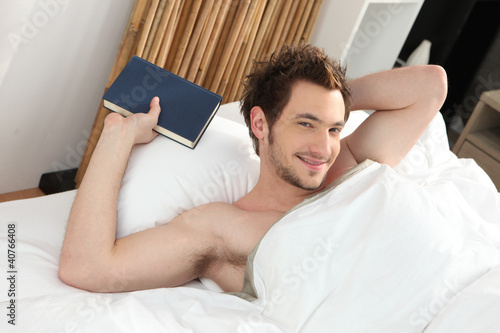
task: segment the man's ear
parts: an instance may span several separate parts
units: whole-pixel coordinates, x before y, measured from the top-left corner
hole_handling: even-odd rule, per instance
[[[268,129],[266,120],[264,112],[261,107],[257,106],[256,106],[251,109],[250,114],[251,129],[255,136],[260,140],[262,140],[266,137],[268,133]]]

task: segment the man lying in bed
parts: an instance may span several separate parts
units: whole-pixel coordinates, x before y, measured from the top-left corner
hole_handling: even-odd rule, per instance
[[[198,277],[212,278],[224,291],[241,291],[247,256],[271,226],[287,211],[366,159],[394,166],[407,154],[443,104],[446,94],[446,75],[442,68],[435,66],[419,66],[381,72],[347,82],[338,62],[330,59],[318,48],[308,45],[284,47],[267,62],[256,64],[254,71],[247,79],[242,110],[261,161],[260,177],[254,189],[234,204],[210,203],[188,211],[165,225],[116,239],[117,201],[120,185],[133,145],[149,143],[157,134],[152,131],[161,110],[157,99],[152,99],[150,112],[125,118],[115,113],[108,115],[101,135],[71,210],[61,255],[59,274],[63,281],[75,287],[98,292],[114,292],[178,286]],[[339,135],[348,117],[349,110],[378,109],[352,134],[341,140]],[[182,163],[173,156],[172,163]]]

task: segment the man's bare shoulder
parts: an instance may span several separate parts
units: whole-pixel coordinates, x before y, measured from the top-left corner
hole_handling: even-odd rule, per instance
[[[281,217],[281,213],[274,211],[255,211],[243,208],[237,204],[232,204],[221,202],[215,202],[202,205],[194,208],[181,215],[181,219],[182,223],[190,223],[195,224],[201,228],[210,230],[214,237],[229,238],[232,240],[240,238],[249,238],[262,237],[265,232]]]
[[[193,245],[192,260],[196,276],[203,276],[212,279],[225,290],[238,291],[242,286],[244,270],[247,258],[259,241],[276,221],[283,215],[273,211],[254,211],[244,209],[234,204],[217,202],[199,206],[184,213],[172,222],[180,229],[187,228],[190,240]]]

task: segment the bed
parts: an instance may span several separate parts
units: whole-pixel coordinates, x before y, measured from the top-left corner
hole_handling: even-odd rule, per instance
[[[368,161],[345,181],[295,207],[271,228],[248,259],[244,291],[237,294],[224,293],[210,280],[197,280],[180,287],[111,294],[91,293],[70,287],[58,279],[58,260],[67,220],[75,191],[0,204],[0,243],[3,277],[0,281],[1,332],[332,332],[499,332],[500,323],[500,196],[490,179],[472,160],[456,158],[449,150],[443,118],[438,114],[405,159],[394,169]],[[242,123],[237,102],[222,106],[195,150],[191,150],[163,137],[134,148],[123,180],[118,203],[118,237],[164,223],[181,212],[203,203],[214,201],[233,202],[250,190],[258,178],[258,159],[252,151],[247,129]],[[368,116],[367,112],[357,111],[352,114],[342,135],[348,135]]]

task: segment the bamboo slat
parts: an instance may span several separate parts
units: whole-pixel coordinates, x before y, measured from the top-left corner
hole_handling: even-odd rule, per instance
[[[164,38],[161,45],[156,63],[159,67],[165,67],[166,60],[169,53],[172,41],[176,32],[182,7],[185,1],[183,0],[176,1],[172,10],[165,34],[164,33]]]
[[[215,48],[214,54],[209,65],[207,74],[203,83],[203,86],[209,90],[216,72],[225,47],[226,42],[237,12],[238,6],[240,0],[232,0],[227,17],[223,25],[220,37]]]
[[[297,14],[298,4],[299,6],[299,1],[291,1],[291,6],[286,16],[286,20],[282,31],[279,40],[278,45],[282,45],[287,42],[286,41],[287,36],[295,16]]]
[[[280,14],[277,20],[276,26],[273,30],[272,38],[269,45],[267,49],[267,53],[273,52],[280,44],[280,38],[283,33],[286,21],[291,8],[293,3],[292,1],[287,1],[285,0],[282,5],[279,11]]]
[[[302,38],[303,34],[306,24],[314,3],[314,1],[307,1],[304,10],[301,15],[299,23],[297,27],[293,41],[294,43],[298,44]]]
[[[151,23],[151,28],[147,38],[143,53],[143,58],[148,59],[155,40],[157,31],[167,2],[167,0],[160,0],[160,2],[156,10],[156,11],[152,24]]]
[[[253,21],[254,15],[257,8],[258,1],[253,0],[245,13],[245,17],[241,26],[230,56],[224,70],[223,76],[222,76],[218,91],[223,97],[223,101],[224,103],[228,102],[228,98],[225,94],[233,73],[233,69],[239,57],[241,57],[240,52],[242,46],[248,38],[250,31],[250,25]]]
[[[250,33],[247,44],[246,44],[243,52],[242,57],[237,69],[234,84],[235,86],[232,90],[229,96],[228,100],[234,101],[241,95],[242,91],[242,87],[241,83],[243,76],[247,74],[245,71],[249,62],[251,63],[250,55],[254,46],[257,34],[264,12],[268,0],[260,0],[259,5],[255,13]]]
[[[173,1],[167,1],[162,13],[161,18],[158,25],[154,40],[149,54],[147,60],[155,64],[163,41],[164,39],[168,24],[173,11],[174,6],[176,1],[172,0]]]
[[[173,57],[169,57],[167,60],[167,67],[172,73],[178,74],[180,68],[187,48],[200,10],[203,0],[194,0],[189,8],[187,6],[184,10],[183,17],[185,17],[186,21],[183,25],[181,30],[179,30],[178,39],[179,41],[175,53],[172,53]],[[187,14],[186,10],[189,10]]]
[[[257,52],[253,58],[256,59],[263,59],[267,51],[266,49],[267,42],[269,38],[271,22],[274,16],[275,10],[277,4],[277,0],[269,0],[265,10],[264,17],[262,21],[260,29],[261,29],[260,37],[258,37],[258,45]]]
[[[235,61],[234,68],[230,73],[230,75],[225,90],[223,97],[223,103],[227,103],[227,101],[232,101],[231,96],[235,95],[234,94],[234,91],[237,90],[237,79],[238,81],[237,74],[237,68],[239,68],[240,67],[243,60],[245,49],[248,43],[248,39],[246,39],[242,41],[241,46]]]
[[[192,34],[185,54],[178,74],[182,77],[186,77],[192,58],[199,41],[201,35],[206,24],[207,18],[212,8],[214,0],[204,0],[199,14]]]
[[[291,44],[294,40],[295,35],[299,26],[301,17],[301,13],[304,11],[307,4],[310,0],[300,0],[297,10],[287,35],[286,42],[286,44]]]
[[[192,15],[191,10],[194,0],[183,0],[183,2],[180,7],[181,7],[178,19],[178,23],[176,27],[176,31],[173,37],[171,44],[171,48],[172,52],[169,52],[164,68],[168,70],[173,72],[171,69],[176,58],[176,54],[180,47],[182,41],[187,38],[183,33],[186,28],[188,21],[188,16]]]
[[[156,11],[160,2],[160,0],[152,0],[151,4],[149,8],[147,16],[141,33],[136,50],[136,55],[142,57],[151,28],[153,23],[154,18],[156,14]]]
[[[285,0],[277,0],[272,11],[271,17],[263,43],[258,57],[262,58],[263,57],[270,52],[270,45],[276,30],[275,30],[278,23],[281,12],[281,8]]]
[[[322,4],[322,0],[315,0],[315,2],[308,19],[307,24],[304,30],[303,37],[303,41],[308,42],[310,41],[310,38],[316,21],[319,13],[320,8]]]
[[[257,56],[266,32],[272,12],[268,10],[270,5],[274,7],[276,0],[268,0],[266,3],[265,10],[264,14],[260,23],[258,31],[254,41],[254,45],[251,50],[249,57],[250,62],[247,62],[246,67],[243,73],[247,73],[251,70],[252,64],[252,60],[260,60]]]
[[[216,18],[212,32],[209,38],[208,43],[206,47],[206,52],[204,52],[203,57],[200,64],[198,69],[196,78],[194,82],[199,85],[203,85],[207,74],[207,69],[211,61],[214,54],[215,49],[217,45],[217,41],[221,39],[220,37],[224,23],[229,12],[230,6],[232,0],[223,0],[219,13]]]
[[[223,75],[228,64],[230,60],[231,55],[234,50],[239,35],[242,27],[245,20],[246,14],[250,5],[250,0],[242,0],[239,5],[236,14],[234,21],[222,54],[221,58],[210,87],[210,90],[217,92],[221,91],[219,88]]]
[[[200,37],[199,42],[193,55],[192,59],[186,78],[188,80],[194,82],[200,67],[204,54],[207,53],[209,40],[212,33],[223,2],[222,0],[215,0],[209,15],[204,29]]]

